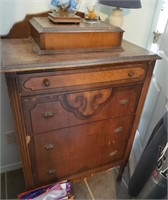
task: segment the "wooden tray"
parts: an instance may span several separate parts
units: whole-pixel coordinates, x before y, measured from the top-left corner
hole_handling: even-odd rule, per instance
[[[73,23],[78,23],[79,24],[81,20],[81,18],[80,17],[75,15],[71,16],[59,16],[55,15],[52,13],[48,13],[48,18],[54,23],[62,23],[60,24],[64,23],[62,24],[66,23],[64,24]]]

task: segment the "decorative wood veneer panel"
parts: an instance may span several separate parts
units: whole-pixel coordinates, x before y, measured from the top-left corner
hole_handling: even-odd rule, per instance
[[[29,134],[36,134],[68,127],[71,127],[76,125],[85,124],[89,122],[108,119],[110,118],[123,116],[125,115],[129,115],[136,112],[137,105],[142,86],[140,83],[139,86],[135,85],[127,87],[114,88],[108,89],[99,90],[95,90],[87,92],[77,93],[73,93],[65,95],[56,95],[40,97],[36,99],[32,98],[27,98],[22,100],[23,110],[24,116],[26,120],[26,126]],[[87,95],[88,99],[92,100],[91,96],[94,94],[99,94],[99,92],[103,93],[104,91],[108,91],[106,98],[106,101],[101,103],[95,110],[91,109],[91,111],[94,113],[86,115],[87,116],[81,114],[83,113],[79,110],[83,103],[76,104],[80,107],[76,107],[76,105],[69,105],[66,99],[70,96],[74,99],[79,96],[79,97]],[[44,114],[50,114],[52,115],[44,118]],[[92,103],[89,100],[88,103]]]
[[[71,74],[61,75],[52,75],[45,77],[46,76],[38,77],[31,77],[26,80],[24,84],[24,87],[33,91],[36,90],[41,90],[46,88],[48,89],[66,87],[76,86],[106,82],[118,82],[122,80],[126,82],[129,82],[129,80],[133,81],[134,80],[138,81],[143,80],[143,79],[145,75],[145,71],[143,67],[133,67],[131,68],[126,68],[114,70],[110,70],[94,72],[87,72]],[[46,81],[47,82],[49,83],[47,85]]]

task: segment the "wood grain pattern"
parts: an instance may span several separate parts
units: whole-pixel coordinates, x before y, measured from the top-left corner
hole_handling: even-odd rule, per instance
[[[18,142],[19,144],[19,148],[21,156],[23,170],[25,182],[27,188],[35,187],[35,186],[32,175],[31,167],[31,163],[29,155],[28,146],[26,140],[27,133],[25,129],[23,116],[22,113],[21,102],[20,104],[19,96],[17,92],[17,88],[16,79],[14,78],[7,77],[7,81],[10,97],[11,107],[12,109],[15,122],[15,124]]]
[[[31,91],[45,89],[59,88],[63,87],[67,87],[91,84],[106,82],[117,82],[122,81],[127,82],[131,81],[131,82],[136,80],[137,81],[143,80],[145,76],[145,71],[143,67],[134,67],[130,68],[126,68],[114,70],[110,70],[93,72],[77,73],[73,74],[59,75],[54,76],[51,74],[50,76],[31,77],[24,81],[24,86],[26,89],[30,89]],[[48,82],[48,85],[45,84],[45,82]]]
[[[99,21],[96,23],[91,24],[86,22],[82,20],[79,24],[53,24],[47,17],[43,17],[37,18],[37,17],[30,20],[31,35],[35,49],[40,54],[47,54],[72,52],[73,51],[80,52],[109,50],[110,49],[118,50],[122,50],[121,46],[123,33],[123,30],[118,27],[109,24],[104,22]]]
[[[62,106],[67,110],[72,112],[76,115],[75,116],[80,118],[81,119],[89,118],[91,117],[100,109],[107,103],[112,94],[112,89],[105,89],[101,90],[97,90],[84,92],[80,93],[70,94],[64,95],[61,99]]]
[[[131,124],[131,117],[124,117],[126,118],[113,119],[105,121],[100,121],[95,123],[91,123],[80,126],[63,129],[40,135],[34,136],[35,147],[35,151],[37,156],[37,160],[35,166],[37,167],[38,175],[37,179],[40,183],[47,183],[48,180],[53,181],[63,179],[68,177],[74,175],[89,171],[89,170],[122,160],[125,154],[125,149],[127,145],[126,141],[129,136],[129,131]],[[54,148],[48,151],[43,147],[47,144],[53,144]],[[116,134],[114,130],[120,126],[124,127],[120,134]]]
[[[31,35],[33,42],[34,46],[39,54],[51,54],[60,52],[63,53],[75,51],[77,52],[80,51],[80,52],[97,50],[99,51],[111,49],[118,50],[122,50],[121,46],[123,33],[123,30],[118,27],[113,26],[104,22],[98,21],[97,23],[91,24],[82,21],[78,24],[54,24],[46,17],[37,17],[30,20]]]
[[[23,112],[26,119],[26,128],[29,134],[32,135],[37,134],[69,127],[76,126],[96,121],[105,120],[110,118],[119,117],[123,116],[125,114],[129,115],[136,112],[137,105],[139,97],[141,92],[142,86],[141,84],[137,85],[116,88],[111,88],[112,94],[108,101],[103,105],[97,111],[94,115],[88,118],[80,119],[75,116],[73,112],[76,110],[72,109],[67,111],[61,103],[65,96],[64,94],[56,95],[50,95],[39,97],[34,96],[31,98],[24,98],[22,101]],[[46,112],[50,112],[54,113],[53,117],[46,119],[41,115]],[[83,94],[78,92],[76,93],[72,93],[70,94],[76,96]],[[121,103],[123,100],[127,100],[125,104]]]
[[[53,70],[77,69],[86,68],[93,68],[97,66],[107,65],[122,64],[122,63],[127,64],[134,63],[138,64],[146,62],[147,64],[151,60],[161,59],[158,55],[157,55],[144,49],[125,41],[122,42],[122,46],[124,50],[123,52],[115,52],[107,51],[87,53],[86,52],[80,53],[67,53],[66,56],[64,54],[48,55],[39,55],[35,53],[31,41],[28,39],[14,39],[6,40],[2,40],[1,48],[3,60],[2,61],[2,65],[0,69],[0,72],[17,72],[17,71],[21,72],[35,70],[46,70],[44,69]]]

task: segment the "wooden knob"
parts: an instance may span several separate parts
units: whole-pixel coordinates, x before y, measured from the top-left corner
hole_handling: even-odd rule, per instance
[[[128,77],[133,77],[134,76],[134,72],[128,72]]]
[[[45,87],[49,87],[50,86],[50,82],[49,79],[45,79],[43,80],[43,84]]]

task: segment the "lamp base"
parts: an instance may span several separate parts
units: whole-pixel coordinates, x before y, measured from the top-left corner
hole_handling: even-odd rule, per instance
[[[109,20],[110,24],[117,26],[121,28],[123,24],[123,22],[122,9],[118,8],[117,8],[113,9],[112,15],[109,17]]]

